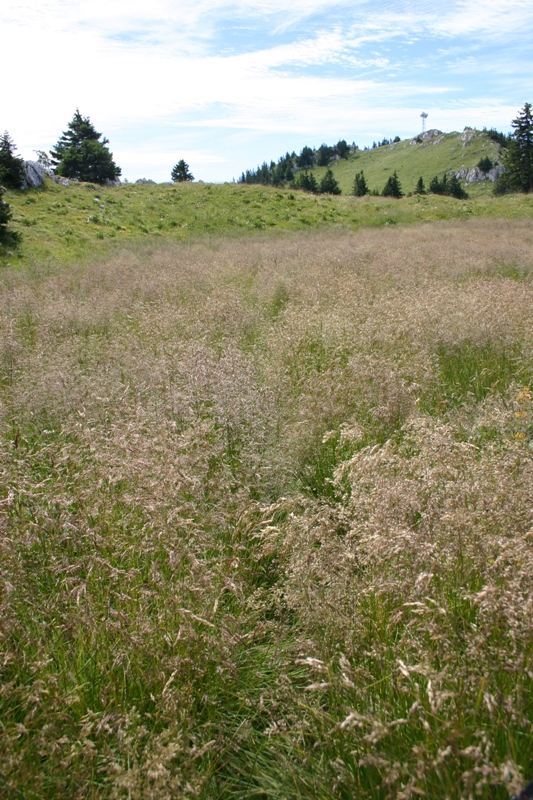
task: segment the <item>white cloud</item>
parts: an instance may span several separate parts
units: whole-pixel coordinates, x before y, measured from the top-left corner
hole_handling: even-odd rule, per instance
[[[186,138],[189,157],[205,165],[232,165],[226,149],[231,130],[253,135],[259,153],[262,135],[295,134],[321,142],[329,136],[372,137],[413,132],[422,105],[442,120],[434,125],[443,129],[471,124],[507,126],[531,85],[519,85],[531,71],[531,59],[510,64],[506,53],[500,56],[498,46],[530,41],[533,30],[533,4],[527,0],[450,0],[433,0],[386,0],[379,6],[369,0],[293,0],[287,8],[284,0],[199,0],[195,4],[172,0],[47,0],[2,0],[0,11],[0,49],[4,63],[14,65],[12,80],[4,83],[0,105],[0,130],[7,128],[27,158],[35,148],[51,148],[78,106],[109,138],[118,163],[131,164],[139,157],[143,172],[164,164],[175,150],[175,142],[158,139],[160,130],[173,127],[180,139]],[[195,131],[212,131],[212,143],[194,146]],[[491,53],[482,53],[488,41]],[[496,101],[503,96],[505,108]]]

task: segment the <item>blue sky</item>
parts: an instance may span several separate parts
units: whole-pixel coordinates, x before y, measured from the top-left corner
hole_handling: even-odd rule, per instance
[[[0,99],[0,129],[9,131],[24,158],[32,158],[36,149],[50,150],[78,107],[108,137],[114,157],[128,180],[144,177],[160,181],[169,180],[171,167],[183,157],[198,180],[221,181],[237,178],[242,171],[290,151],[345,139],[362,147],[384,137],[412,137],[421,130],[420,112],[428,112],[427,126],[449,131],[471,126],[510,130],[510,122],[526,101],[533,102],[533,0],[385,0],[378,4],[373,0],[247,0],[198,0],[186,3],[174,0],[1,0],[0,7],[0,50],[5,71]]]

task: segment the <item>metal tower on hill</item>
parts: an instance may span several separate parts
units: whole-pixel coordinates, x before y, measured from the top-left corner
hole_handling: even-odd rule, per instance
[[[422,112],[420,116],[421,116],[422,120],[422,133],[425,133],[426,129],[426,120],[428,116],[428,113],[424,112]]]

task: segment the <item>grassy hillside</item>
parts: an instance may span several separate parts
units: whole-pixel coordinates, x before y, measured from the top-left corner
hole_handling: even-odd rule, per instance
[[[404,193],[413,192],[418,178],[422,176],[427,187],[432,177],[450,170],[457,172],[464,167],[469,168],[474,167],[482,157],[487,156],[493,161],[498,159],[499,146],[489,138],[487,134],[480,131],[472,131],[473,135],[465,137],[462,133],[450,133],[412,145],[411,140],[407,140],[366,151],[359,151],[345,160],[339,160],[332,165],[333,172],[344,194],[352,193],[355,173],[363,170],[370,190],[375,189],[381,192],[389,176],[396,170],[398,174]],[[467,190],[473,197],[490,195],[493,185],[490,180],[468,185]],[[318,180],[327,168],[314,168]]]
[[[267,187],[232,184],[128,185],[106,188],[88,184],[73,184],[67,187],[48,181],[43,189],[24,192],[7,192],[6,198],[13,208],[12,228],[23,234],[22,246],[10,254],[9,248],[0,248],[0,264],[35,259],[57,259],[64,262],[123,247],[127,243],[149,239],[155,247],[167,239],[182,241],[201,236],[231,235],[238,236],[267,231],[276,232],[306,230],[329,227],[356,229],[443,219],[498,218],[530,216],[533,208],[532,196],[516,195],[499,198],[481,197],[463,201],[433,195],[401,199],[315,196],[296,191],[280,190]],[[336,166],[336,173],[347,189],[356,171],[363,167],[370,183],[379,179],[372,175],[386,175],[385,159],[394,157],[394,148],[412,163],[419,146],[412,148],[400,144],[361,154],[359,158]],[[429,145],[419,151],[435,171],[435,155],[443,143],[435,147]],[[418,165],[412,174],[420,174]],[[477,150],[472,160],[479,160]],[[401,168],[396,164],[401,177]]]
[[[16,211],[36,215],[28,234],[47,231],[42,260],[27,256],[0,274],[0,797],[48,800],[167,800],[173,798],[284,800],[327,800],[411,798],[506,800],[533,772],[533,616],[531,606],[533,495],[533,279],[531,213],[528,219],[460,219],[409,225],[385,225],[381,215],[454,214],[471,206],[439,198],[397,204],[296,198],[243,188],[188,186],[99,190],[98,205],[90,188],[50,189]],[[293,203],[306,218],[326,212],[380,220],[380,230],[349,230],[328,218],[321,229],[224,237],[195,235],[184,242],[156,238],[158,222],[189,220],[196,232],[230,217],[266,219]],[[120,225],[135,208],[136,217],[116,233],[117,248],[62,265],[56,258],[63,224],[104,248],[112,225],[87,222],[89,211]],[[509,212],[527,199],[507,198]]]

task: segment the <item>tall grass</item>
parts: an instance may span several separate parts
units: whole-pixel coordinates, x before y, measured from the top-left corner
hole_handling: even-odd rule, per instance
[[[51,264],[4,272],[0,309],[0,629],[2,681],[0,695],[0,795],[16,798],[309,798],[508,797],[533,770],[531,577],[533,565],[532,265],[528,222],[470,221],[354,233],[338,231],[131,247],[111,258],[65,267]]]

